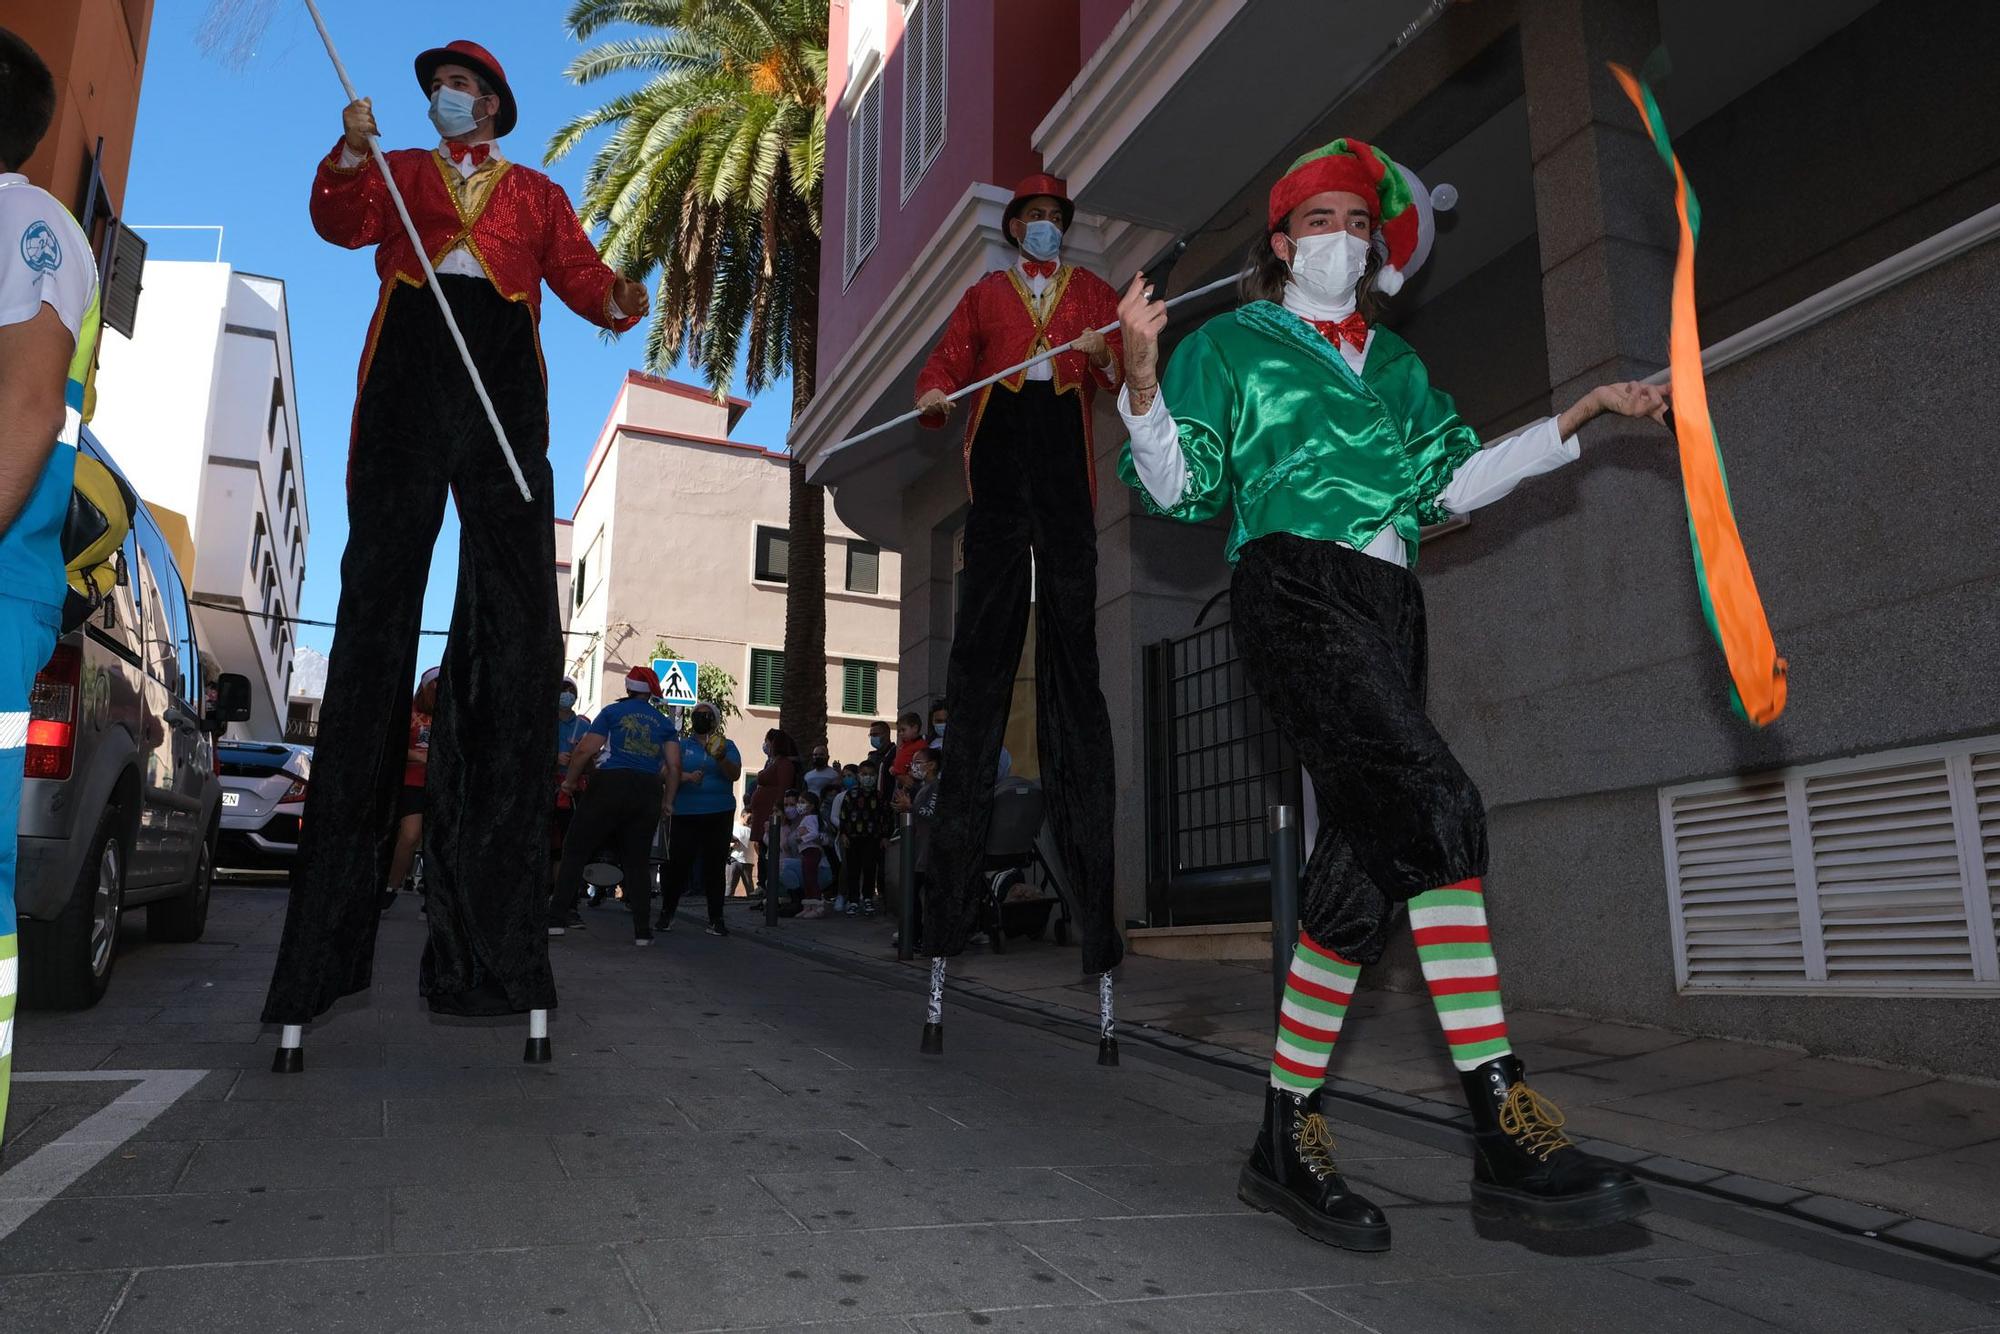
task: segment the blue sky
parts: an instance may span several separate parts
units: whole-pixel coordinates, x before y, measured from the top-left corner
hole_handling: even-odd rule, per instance
[[[339,136],[344,93],[301,3],[277,0],[275,18],[255,57],[239,72],[201,53],[193,38],[204,4],[170,0],[155,11],[124,213],[131,224],[209,224],[224,227],[222,257],[239,269],[283,278],[287,285],[311,531],[307,579],[298,615],[331,622],[337,608],[339,558],[347,539],[343,480],[356,364],[378,287],[370,252],[338,250],[312,232],[306,202],[315,164]],[[463,36],[482,43],[503,63],[520,106],[520,126],[501,143],[510,159],[536,166],[554,128],[638,80],[609,80],[578,89],[561,72],[580,47],[562,30],[560,0],[497,0],[477,7],[420,1],[344,0],[322,5],[348,72],[363,95],[372,97],[387,147],[428,146],[436,141],[411,65],[417,51]],[[641,365],[644,327],[610,343],[545,292],[542,330],[550,381],[551,443],[556,515],[567,518],[578,499],[586,457],[625,372]],[[448,513],[429,575],[424,627],[447,628],[456,579],[457,525]],[[733,434],[739,440],[782,449],[789,412],[789,383],[760,394]],[[215,255],[213,233],[148,232],[152,257],[207,260]],[[575,198],[595,139],[550,170]],[[300,626],[297,642],[329,652],[333,631]],[[427,637],[420,654],[425,665],[441,657],[443,639]]]

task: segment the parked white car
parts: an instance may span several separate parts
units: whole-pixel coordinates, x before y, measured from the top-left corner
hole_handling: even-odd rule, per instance
[[[216,858],[219,866],[241,869],[288,869],[296,854],[311,774],[311,748],[287,743],[225,740],[216,743],[221,788],[220,835]]]

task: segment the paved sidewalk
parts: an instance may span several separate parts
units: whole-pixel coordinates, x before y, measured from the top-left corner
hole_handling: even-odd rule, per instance
[[[1664,1186],[1642,1221],[1587,1234],[1529,1234],[1474,1226],[1455,1132],[1360,1106],[1341,1140],[1351,1177],[1386,1206],[1397,1238],[1390,1254],[1356,1257],[1322,1247],[1235,1202],[1233,1182],[1256,1117],[1259,1078],[1133,1042],[1120,1069],[1100,1069],[1080,1028],[954,998],[942,1060],[916,1054],[920,999],[840,962],[680,928],[650,950],[633,950],[620,916],[591,913],[592,929],[553,943],[562,993],[552,1066],[521,1065],[522,1024],[436,1020],[413,996],[420,929],[406,900],[384,926],[374,988],[309,1030],[305,1075],[269,1075],[274,1036],[254,1022],[277,938],[282,891],[221,887],[206,943],[151,946],[132,922],[110,998],[91,1013],[23,1018],[14,1121],[1,1172],[0,1301],[6,1334],[81,1331],[683,1331],[754,1328],[868,1334],[968,1331],[1651,1331],[2000,1329],[2000,1278]],[[189,1091],[138,1106],[136,1133],[104,1132],[107,1103],[155,1069],[200,1071]],[[77,1172],[52,1200],[13,1198],[55,1158]]]
[[[1794,1048],[1715,1039],[1539,1011],[1509,1009],[1509,1030],[1537,1088],[1566,1110],[1574,1134],[1679,1161],[1676,1179],[1699,1183],[1741,1178],[1783,1189],[1748,1196],[1774,1204],[1818,1196],[1866,1207],[1866,1212],[1838,1211],[1856,1226],[1882,1231],[1914,1218],[1968,1235],[1920,1229],[1918,1235],[1959,1259],[1985,1259],[2000,1254],[2000,1089],[1810,1056]],[[1164,960],[1133,955],[1124,963],[1118,988],[1120,1024],[1204,1041],[1263,1062],[1270,1052],[1271,983],[1268,965]],[[1375,1090],[1458,1105],[1460,1088],[1426,995],[1377,991],[1365,976],[1329,1073]],[[977,949],[951,962],[951,978],[1094,1017],[1098,1000],[1094,980],[1080,977],[1076,950],[1016,940],[1003,955]],[[842,918],[780,924],[783,940],[819,944],[861,959],[892,960],[893,923]]]

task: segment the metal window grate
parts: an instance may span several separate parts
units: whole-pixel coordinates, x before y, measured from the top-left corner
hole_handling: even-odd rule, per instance
[[[1256,919],[1267,914],[1268,808],[1299,799],[1297,757],[1247,683],[1229,626],[1224,622],[1154,646],[1148,656],[1149,875],[1152,916],[1157,924]]]
[[[1987,738],[1840,760],[1758,776],[1684,785],[1661,792],[1661,815],[1677,973],[1682,990],[2000,993],[1995,924],[2000,902],[2000,738]]]

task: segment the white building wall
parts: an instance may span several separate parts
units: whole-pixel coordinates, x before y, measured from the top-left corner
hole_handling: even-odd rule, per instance
[[[99,404],[92,428],[149,505],[173,510],[186,519],[194,545],[193,568],[181,571],[196,606],[200,637],[217,670],[242,673],[252,684],[252,718],[232,729],[242,735],[275,740],[284,730],[295,641],[293,625],[305,573],[309,530],[284,284],[278,279],[234,272],[226,263],[162,262],[145,266],[146,308],[132,339],[106,331],[98,381]]]

